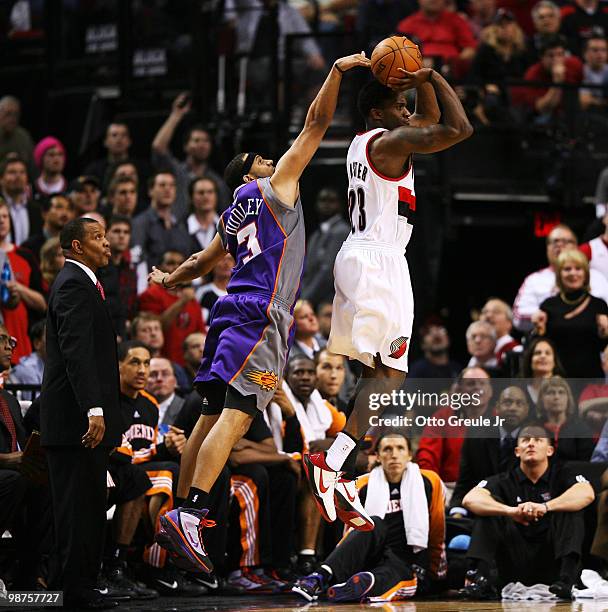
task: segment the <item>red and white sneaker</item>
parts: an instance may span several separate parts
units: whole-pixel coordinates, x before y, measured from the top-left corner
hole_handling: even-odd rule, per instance
[[[372,519],[367,513],[361,503],[359,498],[355,480],[347,480],[341,477],[335,485],[334,496],[335,506],[338,518],[348,526],[360,531],[368,531],[373,530],[375,525]]]
[[[335,521],[336,517],[336,509],[334,503],[334,492],[336,483],[339,477],[340,473],[332,470],[327,465],[325,461],[325,452],[311,454],[304,454],[303,459],[304,470],[315,501],[322,515],[326,521],[331,522]]]

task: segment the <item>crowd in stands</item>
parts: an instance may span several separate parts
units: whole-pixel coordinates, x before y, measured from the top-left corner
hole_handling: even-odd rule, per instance
[[[4,387],[0,391],[0,532],[10,531],[13,552],[0,567],[0,578],[14,589],[44,588],[51,534],[44,454],[35,445],[40,423],[36,394],[45,366],[45,314],[49,291],[65,260],[57,236],[73,217],[88,216],[103,224],[111,251],[110,264],[97,273],[117,335],[122,407],[130,424],[112,458],[108,476],[109,541],[99,585],[115,597],[146,599],[167,595],[281,593],[296,585],[307,599],[324,592],[339,598],[337,586],[358,575],[380,601],[461,588],[468,597],[491,597],[508,581],[545,581],[558,595],[567,595],[582,566],[608,569],[608,478],[601,479],[608,460],[608,223],[605,171],[598,181],[599,226],[594,238],[581,245],[571,228],[557,224],[546,237],[547,266],[522,279],[521,290],[506,301],[489,295],[462,334],[469,354],[460,362],[450,353],[450,333],[438,317],[426,321],[413,341],[421,357],[412,361],[406,387],[428,379],[441,380],[450,396],[478,394],[478,405],[415,406],[414,412],[442,423],[456,414],[458,424],[428,424],[422,430],[369,430],[369,445],[358,459],[362,502],[377,519],[375,531],[342,533],[342,525],[323,523],[301,475],[303,452],[325,450],[345,424],[357,374],[356,366],[325,348],[331,325],[334,259],[350,228],[344,217],[344,196],[328,186],[318,189],[315,205],[320,226],[308,236],[307,266],[295,314],[295,340],[288,365],[273,401],[236,446],[210,495],[213,521],[205,541],[217,572],[211,576],[183,573],[154,541],[162,514],[174,506],[182,452],[200,413],[200,398],[192,387],[214,305],[228,290],[233,262],[228,254],[209,276],[172,289],[146,283],[152,265],[170,273],[192,253],[207,247],[215,235],[219,215],[232,201],[220,168],[212,166],[213,134],[203,125],[192,124],[177,147],[174,132],[192,108],[189,97],[180,94],[150,145],[149,160],[131,157],[133,133],[119,120],[106,126],[103,156],[82,169],[80,176],[66,175],[66,158],[76,155],[50,134],[36,142],[21,124],[19,100],[7,95],[0,99],[0,364]],[[400,32],[420,43],[427,63],[478,89],[471,111],[482,124],[503,120],[515,105],[542,121],[563,111],[568,91],[551,85],[566,83],[590,85],[576,93],[583,110],[606,113],[608,8],[594,0],[558,5],[549,0],[532,4],[473,0],[466,6],[444,0],[328,2],[311,16],[309,3],[279,4],[279,33],[356,29],[369,49],[388,34]],[[271,51],[265,41],[271,26],[263,14],[253,20],[238,12],[239,0],[226,3],[226,17],[235,19],[240,44],[262,61]],[[300,45],[308,66],[317,71],[331,61],[331,50],[311,40]],[[509,78],[543,83],[543,88],[509,87]],[[483,420],[483,433],[469,423]]]

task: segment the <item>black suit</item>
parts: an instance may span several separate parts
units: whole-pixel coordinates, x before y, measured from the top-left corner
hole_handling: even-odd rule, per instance
[[[27,203],[27,209],[29,224],[29,236],[33,236],[41,233],[43,224],[41,207],[40,207],[39,203],[34,200],[29,200]],[[10,239],[12,243],[15,243],[15,237],[13,223],[11,223]],[[35,256],[39,257],[39,253]]]
[[[106,474],[109,450],[119,444],[124,427],[119,404],[120,388],[115,334],[110,317],[100,293],[84,270],[68,260],[52,286],[48,306],[46,340],[47,358],[40,399],[41,441],[47,452],[50,487],[55,523],[55,551],[50,580],[52,587],[64,590],[66,599],[76,602],[93,599],[99,595],[93,592],[102,557],[106,506]],[[88,428],[88,410],[95,407],[103,408],[106,431],[102,443],[94,449],[84,448],[81,440]]]

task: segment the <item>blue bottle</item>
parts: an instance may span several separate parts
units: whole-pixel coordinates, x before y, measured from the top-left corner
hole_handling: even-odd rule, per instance
[[[7,259],[4,263],[0,277],[0,301],[3,305],[7,304],[10,300],[10,291],[6,283],[11,280],[12,276],[9,262]]]

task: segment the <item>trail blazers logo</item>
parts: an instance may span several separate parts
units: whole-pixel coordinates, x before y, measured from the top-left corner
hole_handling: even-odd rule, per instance
[[[251,370],[245,373],[245,377],[250,381],[259,386],[264,391],[272,391],[276,389],[278,382],[278,377],[275,372],[266,370],[265,371],[255,370]]]
[[[396,339],[391,343],[390,347],[390,351],[391,351],[389,355],[391,358],[398,359],[404,355],[406,351],[407,347],[407,342],[409,338],[402,336]]]

